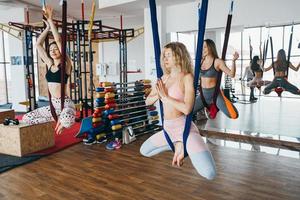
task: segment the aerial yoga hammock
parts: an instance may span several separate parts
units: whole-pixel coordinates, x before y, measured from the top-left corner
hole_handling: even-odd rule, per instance
[[[288,91],[294,94],[299,95],[300,95],[300,90],[295,86],[288,82],[289,67],[296,71],[298,71],[300,66],[300,62],[297,67],[294,67],[290,61],[292,43],[293,33],[293,27],[292,25],[289,43],[288,55],[286,59],[286,54],[284,50],[280,49],[278,52],[277,60],[274,63],[274,59],[273,42],[272,37],[270,37],[271,52],[272,62],[271,66],[265,69],[265,71],[267,71],[271,69],[273,69],[274,77],[273,81],[268,85],[266,87],[264,90],[264,94],[268,94],[273,90],[277,93],[280,98],[283,91]]]
[[[65,80],[66,74],[66,54],[67,36],[67,31],[66,33],[67,27],[67,2],[68,1],[64,0],[62,2],[62,34],[61,38],[62,42],[61,55],[62,53],[61,66],[61,70],[60,77],[61,75],[61,80]],[[58,121],[58,117],[55,111],[55,109],[52,103],[51,99],[51,95],[49,90],[48,90],[51,113],[53,117],[56,122]],[[64,107],[65,93],[65,86],[63,82],[61,82],[61,109],[62,111]]]
[[[67,4],[66,0],[62,0],[62,7],[63,10],[62,15],[62,27],[61,50],[60,47],[60,39],[56,28],[52,20],[52,8],[46,6],[45,1],[43,1],[43,8],[46,13],[48,20],[51,20],[51,23],[44,21],[48,24],[45,30],[42,32],[37,41],[37,48],[41,58],[46,64],[47,71],[46,78],[48,83],[48,87],[49,100],[50,106],[41,107],[35,110],[24,115],[23,118],[24,121],[29,124],[35,124],[47,122],[54,120],[56,123],[56,133],[60,134],[64,128],[69,128],[75,121],[75,107],[71,99],[65,96],[65,89],[67,82],[68,76],[66,73],[66,66],[67,62],[70,66],[69,60],[67,61],[66,49],[67,35]],[[52,50],[55,56],[61,56],[59,57],[54,57],[51,55],[49,56],[42,46],[42,44],[47,36],[49,29],[48,31],[50,25],[55,41],[49,44],[48,47],[53,47]],[[50,82],[53,86],[51,91],[53,92],[57,91],[54,85],[58,83],[60,86],[60,95],[52,96],[49,89],[50,87]],[[52,72],[51,68],[55,65],[54,60],[59,60],[60,64],[56,67],[59,69],[55,72]]]
[[[228,117],[232,119],[238,118],[238,113],[237,109],[233,106],[232,102],[225,97],[224,93],[220,89],[221,82],[222,78],[222,69],[216,70],[215,67],[215,60],[218,57],[216,56],[211,67],[206,70],[201,70],[200,78],[203,77],[216,78],[217,81],[215,86],[212,88],[202,88],[202,80],[200,80],[199,91],[200,95],[196,97],[195,105],[194,109],[193,114],[196,114],[200,109],[201,111],[204,107],[207,114],[210,119],[214,119],[220,109]],[[228,15],[225,33],[224,43],[222,53],[222,60],[224,61],[226,58],[226,54],[229,38],[231,24],[233,8],[233,0],[231,2],[230,10]],[[207,45],[213,46],[215,45],[213,41],[207,38],[205,41]],[[200,69],[202,64],[201,64],[195,66]]]
[[[216,173],[214,161],[211,154],[203,140],[196,126],[192,122],[192,115],[190,114],[174,119],[168,120],[164,120],[163,105],[160,100],[160,108],[163,127],[163,131],[156,133],[143,143],[140,150],[141,154],[148,157],[153,156],[161,152],[169,150],[175,151],[174,143],[179,141],[183,143],[184,157],[189,156],[195,168],[200,175],[210,180],[215,177]],[[155,0],[149,0],[150,6],[153,37],[156,65],[157,77],[161,79],[163,72],[160,63],[160,44],[159,40]],[[195,60],[196,66],[200,65],[202,54],[203,41],[205,30],[207,12],[208,0],[202,0],[201,9],[198,9],[199,18],[198,25],[197,55]],[[200,71],[198,67],[195,68],[194,88],[197,88],[198,83],[199,71]]]
[[[266,46],[264,43],[264,48],[262,53],[261,48],[260,49],[260,59],[257,55],[252,57],[252,53],[253,47],[252,49],[251,40],[249,36],[250,57],[250,69],[253,74],[253,79],[248,82],[247,85],[247,86],[251,88],[250,99],[250,100],[254,98],[254,87],[256,87],[259,89],[263,86],[269,84],[270,82],[271,81],[266,81],[262,79],[263,77],[263,70],[266,58],[266,56],[268,48],[268,44],[269,40],[267,40]]]

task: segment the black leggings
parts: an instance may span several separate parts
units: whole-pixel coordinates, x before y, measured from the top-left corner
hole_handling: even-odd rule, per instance
[[[228,117],[234,119],[238,118],[239,113],[238,112],[238,111],[232,103],[227,99],[223,93],[223,91],[219,91],[221,92],[218,94],[216,105],[217,104],[218,109],[219,109]],[[213,101],[213,99],[215,88],[203,88],[203,94],[207,104],[211,104]],[[195,102],[193,113],[194,114],[203,109],[204,109],[204,104],[203,104],[201,96],[200,95],[196,97]]]
[[[298,88],[290,83],[283,77],[275,77],[273,81],[265,87],[264,92],[264,94],[268,94],[274,89],[278,87],[282,87],[283,89],[292,93],[298,95],[300,94],[300,92]]]

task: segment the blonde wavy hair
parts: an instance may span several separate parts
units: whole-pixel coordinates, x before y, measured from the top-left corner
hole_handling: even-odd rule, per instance
[[[170,74],[170,70],[167,69],[164,65],[163,58],[164,60],[164,54],[166,49],[171,49],[175,60],[176,65],[181,67],[182,72],[187,73],[192,73],[193,75],[192,61],[191,57],[184,44],[179,42],[171,42],[164,46],[164,49],[161,54],[161,65],[165,74]]]

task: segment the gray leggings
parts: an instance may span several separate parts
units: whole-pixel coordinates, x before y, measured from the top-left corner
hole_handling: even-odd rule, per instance
[[[273,81],[265,87],[264,92],[264,94],[268,94],[271,93],[272,90],[278,87],[282,87],[285,90],[297,95],[299,95],[300,93],[299,89],[295,86],[290,83],[283,77],[275,77]]]
[[[219,95],[218,95],[216,104],[219,110],[220,109],[227,117],[235,119],[238,118],[238,111],[235,107],[224,95],[222,91],[220,91]],[[213,101],[213,97],[215,89],[216,88],[203,88],[203,94],[207,104],[211,104]],[[197,114],[196,113],[204,108],[204,104],[203,103],[200,95],[199,94],[196,98],[194,107],[193,114]]]

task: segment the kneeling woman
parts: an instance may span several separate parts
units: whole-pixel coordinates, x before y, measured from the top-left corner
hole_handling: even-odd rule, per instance
[[[156,87],[152,90],[145,103],[148,105],[154,104],[159,99],[162,101],[164,110],[164,130],[169,134],[170,138],[174,144],[175,148],[172,165],[182,166],[184,157],[183,138],[183,133],[185,125],[186,116],[192,111],[195,97],[194,92],[192,69],[192,62],[189,54],[186,48],[182,43],[174,42],[166,45],[163,50],[161,60],[164,72],[164,74],[161,79],[157,81]],[[194,123],[192,123],[189,135],[187,141],[186,148],[193,165],[199,174],[208,179],[212,179],[215,177],[216,173],[214,161],[210,152],[203,140],[197,128]],[[141,154],[148,157],[153,156],[161,152],[166,151],[171,149],[165,138],[163,130],[151,136],[151,137],[143,143],[140,150]]]
[[[275,72],[273,81],[268,85],[265,87],[264,94],[268,94],[278,87],[280,87],[284,89],[285,90],[297,95],[300,95],[300,90],[295,86],[289,82],[288,83],[287,76],[287,71],[289,67],[295,71],[298,71],[300,67],[300,62],[296,68],[292,63],[291,63],[287,61],[285,51],[282,49],[278,51],[277,58],[277,59],[272,66],[272,64],[267,68],[265,68],[265,72],[270,70],[274,67],[274,72]]]
[[[202,89],[203,97],[201,94],[196,98],[195,105],[193,112],[195,114],[204,108],[205,104],[203,100],[209,105],[216,103],[217,108],[223,112],[227,117],[234,119],[238,118],[238,112],[231,102],[225,96],[222,91],[219,92],[215,103],[214,98],[215,90],[219,90],[221,88],[216,88],[218,76],[219,72],[222,71],[226,74],[230,76],[231,78],[235,77],[236,69],[235,61],[237,60],[239,56],[237,52],[233,55],[232,66],[231,70],[228,68],[223,60],[218,58],[218,56],[215,44],[211,39],[205,39],[203,46],[203,54],[202,63],[200,67],[200,86]]]
[[[251,88],[252,88],[256,87],[260,89],[261,86],[264,86],[271,83],[271,81],[266,81],[262,79],[263,77],[263,71],[262,64],[262,60],[260,60],[258,56],[254,56],[250,64],[250,68],[251,70],[254,74],[254,78],[246,84]],[[254,95],[254,91],[253,93],[251,89],[250,97],[250,101],[251,101],[255,99]]]
[[[60,134],[64,128],[69,128],[75,121],[75,107],[71,99],[67,96],[65,97],[63,110],[61,110],[61,84],[64,84],[66,92],[67,86],[67,80],[71,73],[71,67],[72,67],[70,59],[67,56],[66,63],[66,76],[65,80],[61,80],[61,66],[60,66],[62,57],[61,52],[61,43],[59,34],[53,22],[52,17],[53,9],[47,6],[44,14],[47,19],[46,24],[46,28],[39,37],[36,44],[37,49],[40,57],[46,63],[47,67],[46,79],[48,83],[48,87],[51,98],[50,100],[53,105],[55,112],[58,117],[58,119],[55,130],[57,134]],[[51,111],[50,106],[46,106],[37,109],[24,115],[22,120],[29,124],[36,124],[45,122],[54,121]],[[54,37],[55,41],[49,44],[49,57],[42,45],[50,29]]]

